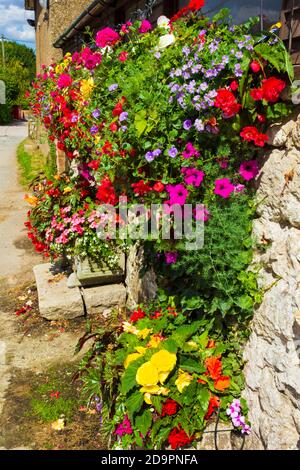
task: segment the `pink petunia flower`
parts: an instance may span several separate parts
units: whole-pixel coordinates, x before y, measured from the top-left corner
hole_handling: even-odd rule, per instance
[[[184,180],[187,185],[191,185],[195,187],[199,187],[204,179],[205,173],[195,168],[182,167],[181,172],[184,176]]]
[[[57,84],[58,88],[61,89],[69,87],[72,83],[73,81],[71,76],[67,74],[61,74],[59,78]]]
[[[208,209],[205,206],[197,205],[193,212],[195,220],[197,220],[204,221],[204,222],[208,221],[210,217],[210,213]]]
[[[178,257],[178,253],[176,252],[166,252],[165,255],[166,264],[175,264],[177,261]]]
[[[251,160],[242,163],[239,170],[240,175],[247,181],[248,181],[256,177],[259,172],[258,164],[256,160]]]
[[[166,190],[168,191],[170,198],[171,199],[165,202],[168,204],[173,205],[175,204],[184,205],[186,201],[188,194],[188,190],[181,184],[177,184],[179,185],[168,185],[166,186]]]
[[[184,158],[199,157],[200,155],[200,154],[196,149],[191,142],[188,142],[186,146],[185,150],[182,155],[183,155]]]
[[[231,193],[234,192],[235,187],[234,186],[229,179],[225,178],[214,181],[216,182],[215,183],[215,188],[214,193],[226,199],[230,197]]]
[[[101,48],[103,48],[107,46],[111,46],[113,45],[121,39],[119,34],[111,28],[107,27],[98,32],[96,36],[96,45]]]
[[[147,20],[143,20],[139,29],[139,33],[144,34],[152,30],[152,26],[150,22]]]
[[[125,415],[123,422],[120,424],[118,426],[115,432],[115,434],[121,437],[124,435],[129,434],[129,435],[133,433],[133,429],[132,429],[130,421],[127,415]]]

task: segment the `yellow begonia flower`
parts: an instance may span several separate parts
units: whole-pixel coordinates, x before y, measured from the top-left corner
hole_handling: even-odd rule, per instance
[[[80,90],[82,95],[85,99],[90,97],[95,85],[94,83],[94,79],[92,77],[86,80],[82,80]]]
[[[151,348],[158,348],[159,344],[160,346],[161,341],[160,337],[158,336],[160,335],[152,335],[148,344],[148,347]]]
[[[150,386],[157,385],[159,379],[158,372],[157,368],[150,363],[149,361],[144,364],[137,370],[136,379],[137,383],[140,385],[149,387]]]
[[[143,347],[137,347],[135,348],[137,352],[138,353],[133,353],[129,355],[126,359],[124,363],[124,368],[127,369],[131,362],[136,361],[134,360],[138,359],[144,355],[147,349]]]
[[[185,387],[186,387],[192,382],[193,378],[189,373],[182,371],[184,370],[179,369],[179,374],[177,379],[175,382],[175,384],[180,393],[182,393]]]
[[[94,141],[96,145],[98,145],[101,139],[100,140],[100,136],[96,135],[94,138]]]
[[[38,202],[38,198],[37,197],[32,195],[27,195],[27,193],[24,197],[24,199],[29,205],[30,203],[30,205],[35,207],[36,206]]]
[[[72,192],[72,188],[70,187],[66,187],[63,192],[64,194],[68,194],[68,193]]]
[[[134,361],[140,358],[141,356],[142,358],[142,355],[138,353],[132,353],[131,355],[130,353],[124,362],[124,368],[127,369],[130,364]]]
[[[169,375],[171,371],[167,371],[169,372],[160,372],[159,375],[159,381],[162,385],[165,382]]]
[[[129,333],[133,333],[131,334],[137,335],[139,331],[137,328],[130,323],[128,322],[123,322],[122,327],[123,327],[123,331]]]
[[[152,329],[145,328],[145,329],[139,331],[137,334],[138,337],[144,339],[152,332]]]
[[[151,405],[152,404],[152,400],[151,399],[152,395],[160,395],[167,396],[170,391],[170,390],[164,387],[154,386],[150,386],[152,387],[142,387],[140,390],[141,393],[144,393],[144,400],[147,404]]]
[[[161,350],[153,355],[150,360],[151,364],[152,364],[156,367],[159,372],[171,372],[175,366],[177,359],[176,354],[170,352],[166,350]]]

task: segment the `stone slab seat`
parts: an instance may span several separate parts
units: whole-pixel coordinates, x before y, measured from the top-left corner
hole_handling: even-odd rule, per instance
[[[39,302],[39,310],[42,317],[48,320],[61,320],[65,319],[70,320],[85,315],[86,311],[88,315],[98,313],[107,314],[114,308],[124,308],[126,303],[126,288],[122,283],[116,284],[105,285],[94,287],[75,287],[71,289],[68,286],[68,278],[66,275],[62,276],[55,276],[52,264],[48,263],[46,264],[38,265],[33,268],[37,286]]]
[[[49,320],[73,319],[84,315],[84,307],[81,292],[79,288],[69,289],[67,286],[67,277],[57,278],[53,273],[53,265],[49,263],[35,266],[33,269],[36,281],[39,303],[39,310],[42,317]]]

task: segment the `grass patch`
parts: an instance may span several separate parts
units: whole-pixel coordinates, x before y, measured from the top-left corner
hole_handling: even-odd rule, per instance
[[[66,368],[57,367],[49,370],[42,383],[35,388],[30,402],[31,408],[30,415],[37,417],[44,422],[47,423],[55,421],[63,416],[68,420],[71,420],[75,413],[77,412],[80,405],[79,396],[74,383],[72,383],[72,376],[75,370],[70,367]]]
[[[51,179],[55,173],[55,164],[53,158],[53,152],[50,152],[50,156],[46,156],[38,149],[34,149],[34,143],[31,139],[27,138],[18,146],[17,153],[17,158],[20,169],[20,182],[24,187],[28,188],[33,180],[39,175],[44,175],[47,179]],[[24,147],[27,145],[33,145],[33,150],[29,151]]]

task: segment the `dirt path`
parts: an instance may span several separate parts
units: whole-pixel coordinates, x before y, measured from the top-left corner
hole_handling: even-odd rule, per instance
[[[22,298],[22,288],[33,283],[32,267],[42,262],[41,257],[33,252],[32,244],[28,241],[24,222],[28,208],[23,200],[24,192],[18,183],[16,156],[17,145],[27,136],[27,125],[22,124],[0,127],[0,322],[1,326],[0,331],[0,450],[13,449],[29,449],[36,446],[30,431],[21,429],[17,418],[27,410],[22,409],[22,400],[28,391],[24,386],[24,373],[27,378],[25,381],[35,380],[41,374],[46,373],[50,366],[69,364],[74,358],[73,354],[76,343],[84,331],[85,321],[80,320],[68,328],[62,328],[40,319],[34,330],[20,328],[20,318],[16,317],[15,312],[18,299]]]

